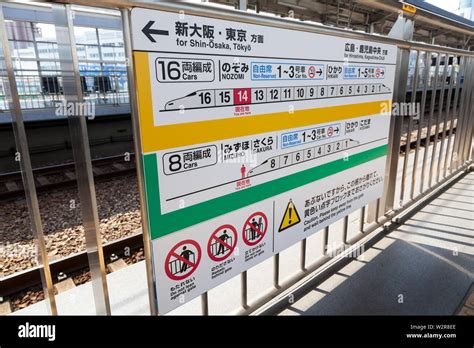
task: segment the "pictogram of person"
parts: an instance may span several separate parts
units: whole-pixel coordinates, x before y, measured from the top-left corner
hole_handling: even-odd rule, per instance
[[[182,258],[189,261],[191,255],[194,255],[194,252],[190,250],[189,249],[188,251],[186,246],[183,246],[183,250],[180,255]],[[181,262],[181,268],[180,273],[184,273],[187,269],[188,268],[188,264],[186,262],[182,261]]]
[[[243,180],[245,178],[246,168],[244,164],[243,163],[241,167],[240,171],[241,169],[241,175]]]
[[[227,235],[227,230],[224,230],[222,235],[218,237],[222,242],[226,242],[230,237],[231,236]],[[225,250],[226,247],[221,243],[219,243],[219,247],[216,255],[223,254],[224,254]]]
[[[256,218],[252,218],[251,224],[253,225],[253,228],[251,228],[251,235],[250,240],[254,240],[256,237],[256,231],[259,227],[259,226],[258,222],[254,219]]]

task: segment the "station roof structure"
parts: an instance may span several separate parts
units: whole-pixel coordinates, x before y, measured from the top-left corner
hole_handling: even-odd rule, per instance
[[[474,22],[421,0],[410,0],[403,3],[416,7],[416,12],[412,13],[402,10],[402,2],[398,0],[384,0],[380,1],[366,0],[248,0],[247,4],[249,9],[254,11],[271,13],[283,17],[293,17],[301,20],[318,22],[325,25],[387,35],[401,12],[407,17],[413,19],[415,24],[413,40],[434,44],[462,49],[474,49]],[[232,0],[211,0],[211,2],[233,6],[238,8],[240,1]]]

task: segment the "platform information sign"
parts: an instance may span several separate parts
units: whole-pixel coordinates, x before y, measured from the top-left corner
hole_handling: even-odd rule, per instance
[[[191,15],[136,8],[132,10],[132,29],[147,207],[159,311],[165,313],[229,279],[378,198],[382,193],[391,101],[395,74],[396,46],[300,31]]]

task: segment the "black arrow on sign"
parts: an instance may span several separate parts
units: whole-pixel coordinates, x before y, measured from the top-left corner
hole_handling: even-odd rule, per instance
[[[322,73],[322,72],[321,68],[319,68],[319,70],[317,72],[320,77]]]
[[[154,21],[149,21],[142,30],[142,31],[152,43],[157,41],[153,38],[152,34],[169,36],[169,31],[165,30],[153,29],[151,29],[151,26],[156,22]]]

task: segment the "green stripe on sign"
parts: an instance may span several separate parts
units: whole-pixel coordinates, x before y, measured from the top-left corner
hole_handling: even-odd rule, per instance
[[[143,156],[144,179],[145,185],[148,218],[149,228],[150,231],[156,231],[159,224],[159,217],[161,214],[161,208],[159,198],[159,189],[158,180],[157,163],[156,154],[149,154]],[[153,236],[154,232],[149,233]]]
[[[155,239],[196,224],[210,219],[291,190],[356,166],[386,155],[388,145],[384,145],[350,156],[349,160],[340,159],[252,187],[216,198],[185,208],[162,215],[159,202],[159,193],[157,177],[157,163],[155,154],[145,154],[145,168],[147,200],[148,204],[151,238]],[[151,183],[155,187],[148,187]]]

